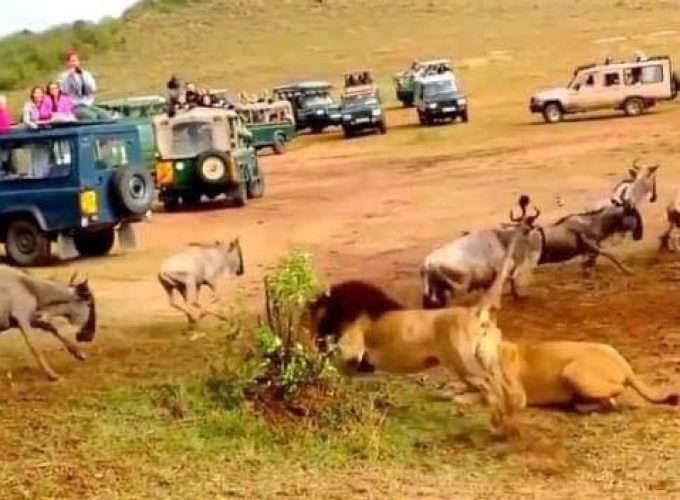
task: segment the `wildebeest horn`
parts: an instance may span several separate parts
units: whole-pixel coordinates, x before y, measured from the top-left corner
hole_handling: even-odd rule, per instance
[[[70,286],[74,286],[76,281],[77,275],[78,274],[77,271],[74,271],[71,276],[69,280],[69,284]]]
[[[653,174],[654,173],[660,168],[660,164],[656,164],[648,166],[648,170],[649,174]]]
[[[519,217],[514,217],[514,211],[515,210],[511,209],[509,217],[512,222],[518,222],[522,220],[526,217],[526,210],[529,204],[530,200],[529,196],[525,195],[521,195],[519,199],[518,203],[521,209],[521,213]]]
[[[632,165],[632,169],[637,170],[641,169],[640,168],[640,163],[639,165],[640,160],[641,159],[637,158],[633,160]]]

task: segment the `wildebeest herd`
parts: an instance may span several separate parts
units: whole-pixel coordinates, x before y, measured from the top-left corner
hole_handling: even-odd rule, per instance
[[[534,267],[581,258],[584,272],[589,273],[600,254],[626,273],[633,272],[602,245],[630,234],[635,241],[643,238],[644,226],[640,209],[644,201],[657,201],[656,177],[658,165],[642,167],[635,163],[627,178],[617,185],[609,198],[582,212],[575,213],[548,224],[539,224],[540,210],[531,207],[528,195],[519,197],[519,212],[511,211],[509,220],[494,228],[467,232],[428,255],[421,266],[423,309],[407,309],[377,287],[359,280],[336,284],[308,305],[310,326],[321,350],[333,349],[339,367],[347,373],[381,371],[410,374],[440,365],[465,382],[491,409],[493,427],[502,432],[515,432],[515,415],[527,405],[571,403],[581,408],[616,408],[616,399],[629,385],[650,402],[677,404],[679,395],[663,393],[644,384],[614,347],[603,344],[557,341],[520,345],[503,340],[497,321],[506,280],[515,298],[526,293]],[[52,318],[63,317],[77,330],[77,342],[92,342],[96,329],[95,299],[87,281],[74,275],[69,283],[39,278],[6,266],[0,266],[0,333],[17,327],[34,357],[50,381],[59,378],[30,339],[32,329],[48,332],[57,338],[76,359],[85,360],[85,355],[52,324]],[[225,273],[240,277],[244,272],[244,258],[237,238],[229,243],[196,243],[162,263],[157,277],[172,306],[185,314],[191,327],[201,317],[220,314],[200,305],[199,292],[205,285],[212,293],[212,302],[219,302],[215,285]],[[680,247],[680,196],[668,205],[669,228],[661,237],[662,247],[677,251]],[[454,297],[481,289],[479,299],[472,305],[454,305]]]

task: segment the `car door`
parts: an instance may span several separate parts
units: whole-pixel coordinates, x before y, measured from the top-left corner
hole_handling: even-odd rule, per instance
[[[601,75],[597,72],[587,72],[581,76],[571,95],[571,102],[566,106],[570,109],[576,111],[586,111],[596,109],[598,101],[602,98],[601,93]]]

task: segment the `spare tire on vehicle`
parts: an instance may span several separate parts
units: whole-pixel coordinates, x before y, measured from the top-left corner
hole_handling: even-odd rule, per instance
[[[115,172],[112,181],[115,194],[118,202],[123,209],[134,215],[143,215],[150,209],[153,201],[154,193],[154,184],[150,173],[147,168],[135,166],[119,167]]]
[[[197,160],[197,171],[199,176],[204,183],[214,185],[225,184],[229,179],[229,157],[223,153],[218,151],[209,151],[199,156]],[[238,179],[233,180],[238,181]]]

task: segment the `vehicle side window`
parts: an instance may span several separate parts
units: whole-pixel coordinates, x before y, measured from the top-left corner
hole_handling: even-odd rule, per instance
[[[626,85],[647,84],[652,84],[661,83],[664,78],[663,65],[648,65],[646,66],[642,66],[630,68],[625,71],[624,78]]]
[[[6,144],[0,147],[0,182],[8,180],[27,179],[63,178],[70,174],[73,158],[71,141],[63,140],[46,140],[27,143]]]
[[[584,82],[584,86],[588,87],[592,87],[595,86],[595,74],[593,73],[586,75]]]
[[[652,66],[646,66],[641,69],[641,75],[640,80],[642,84],[652,84],[661,83],[663,80],[663,69],[662,65],[654,65]]]
[[[94,143],[94,152],[96,168],[103,170],[116,168],[129,165],[128,144],[123,138],[97,138]]]
[[[619,72],[613,72],[611,73],[606,73],[604,76],[604,83],[605,87],[617,86],[620,85],[620,76]]]

